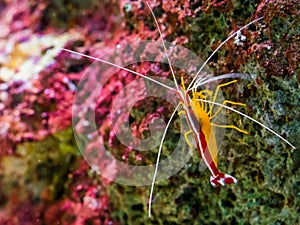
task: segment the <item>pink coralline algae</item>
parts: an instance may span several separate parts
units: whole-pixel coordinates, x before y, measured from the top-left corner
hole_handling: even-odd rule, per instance
[[[0,201],[5,207],[0,209],[0,224],[12,225],[17,224],[101,224],[109,225],[113,224],[110,213],[109,198],[106,188],[111,182],[89,174],[95,173],[83,159],[78,157],[76,145],[72,142],[59,145],[47,146],[47,140],[60,135],[60,131],[71,129],[72,119],[72,108],[77,85],[81,78],[84,71],[91,63],[90,61],[61,51],[61,47],[71,48],[82,45],[85,39],[87,46],[94,44],[97,48],[96,40],[109,37],[109,32],[100,32],[98,31],[114,25],[108,23],[103,26],[94,26],[94,22],[102,19],[95,9],[85,11],[87,16],[92,15],[89,20],[84,20],[87,26],[84,28],[87,35],[86,38],[80,35],[81,28],[74,28],[74,24],[62,29],[50,25],[51,21],[44,21],[48,8],[52,3],[45,1],[12,1],[0,2],[1,27],[0,51],[0,170],[1,175],[0,184],[7,187],[12,181],[16,183],[11,189],[0,191]],[[25,184],[9,175],[10,168],[1,168],[7,165],[15,156],[26,168],[19,167],[25,172],[34,171]],[[64,159],[64,157],[75,157],[72,171],[68,168],[63,168],[66,162],[62,160],[58,166],[62,170],[51,177],[53,160]],[[32,149],[30,144],[27,148],[26,142],[38,145],[41,151],[47,149],[42,158],[35,160],[26,158]],[[112,181],[117,171],[114,165],[99,161],[99,169],[110,171]],[[45,177],[49,180],[35,174],[43,172],[37,168],[45,167]],[[51,158],[58,150],[65,154],[55,158]],[[116,83],[112,82],[112,86],[108,86],[108,94],[112,89]],[[99,111],[106,111],[105,104]],[[63,193],[56,193],[59,186]],[[58,137],[58,142],[66,137]],[[114,10],[111,6],[105,10]],[[38,176],[38,181],[33,182]],[[67,28],[72,28],[67,32]]]
[[[74,85],[74,80],[67,75],[59,72],[52,74],[58,68],[62,69],[63,65],[56,65],[56,68],[51,66],[39,74],[37,79],[34,79],[29,81],[23,80],[6,82],[1,84],[2,87],[0,93],[2,97],[1,108],[1,116],[0,120],[2,121],[1,132],[1,146],[2,154],[6,154],[12,152],[18,142],[37,140],[40,140],[51,134],[70,126],[71,118],[71,108],[75,90],[73,87]]]
[[[109,218],[108,211],[109,199],[107,195],[103,195],[103,187],[89,184],[85,183],[86,184],[78,184],[73,191],[71,199],[64,199],[50,206],[45,213],[45,223],[50,225],[58,223],[61,224],[85,224],[90,222],[94,224],[101,224],[108,225],[113,224]]]

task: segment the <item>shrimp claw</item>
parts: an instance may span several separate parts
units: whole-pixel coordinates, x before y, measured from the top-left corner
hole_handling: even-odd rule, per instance
[[[210,178],[210,182],[212,186],[216,187],[217,186],[224,186],[228,184],[237,183],[237,179],[230,175],[224,173],[220,173],[215,177],[211,176]]]

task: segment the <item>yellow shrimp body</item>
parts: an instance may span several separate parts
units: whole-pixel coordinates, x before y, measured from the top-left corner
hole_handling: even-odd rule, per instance
[[[205,136],[205,140],[206,140],[209,152],[212,157],[215,164],[217,165],[218,151],[218,149],[215,136],[214,127],[211,126],[211,123],[209,114],[201,106],[200,102],[196,100],[198,99],[195,94],[196,93],[193,93],[193,97],[191,103],[192,108],[195,113],[195,114],[198,119],[199,120],[201,129]]]
[[[189,121],[189,125],[191,130],[185,133],[185,137],[187,144],[191,147],[195,147],[189,142],[188,134],[193,134],[197,149],[201,158],[205,161],[204,162],[209,169],[212,175],[210,179],[211,184],[214,186],[222,185],[223,186],[227,184],[235,183],[238,181],[230,175],[220,172],[217,166],[218,154],[218,148],[215,134],[214,127],[226,128],[230,128],[238,130],[240,132],[247,134],[248,132],[233,125],[214,124],[211,120],[219,114],[221,109],[220,107],[213,111],[213,105],[208,102],[216,102],[217,95],[221,87],[223,87],[236,82],[236,80],[231,81],[223,84],[218,85],[215,91],[206,90],[198,91],[193,91],[191,98],[188,94],[185,87],[183,77],[181,81],[182,85],[182,94],[180,95],[183,100],[184,104],[183,103],[184,112]],[[245,106],[245,104],[237,102],[233,102],[228,100],[224,100],[222,104],[229,104],[236,105]]]

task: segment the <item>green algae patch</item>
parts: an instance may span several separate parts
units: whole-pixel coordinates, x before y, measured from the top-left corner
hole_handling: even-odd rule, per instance
[[[67,189],[66,182],[68,176],[77,166],[79,156],[79,152],[76,147],[73,137],[72,131],[70,130],[63,131],[51,136],[40,142],[29,142],[17,145],[15,156],[5,156],[1,158],[1,172],[2,176],[1,183],[8,195],[17,188],[20,189],[20,196],[30,196],[34,199],[47,198],[47,200],[53,200],[61,197]],[[48,196],[44,196],[46,192]]]

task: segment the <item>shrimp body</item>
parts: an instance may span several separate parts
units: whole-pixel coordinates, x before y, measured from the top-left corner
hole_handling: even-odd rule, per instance
[[[218,150],[215,135],[214,128],[211,124],[211,115],[212,110],[206,106],[206,111],[203,104],[201,105],[198,98],[201,94],[199,92],[193,91],[192,98],[190,98],[189,94],[189,90],[187,92],[182,79],[182,91],[178,92],[181,102],[183,109],[184,110],[178,113],[184,112],[186,114],[187,120],[190,130],[186,133],[185,138],[189,146],[191,146],[187,138],[187,134],[192,133],[194,138],[199,155],[209,169],[211,176],[210,181],[211,185],[216,186],[222,186],[233,183],[237,183],[237,179],[230,175],[220,172],[217,166],[217,160]]]

